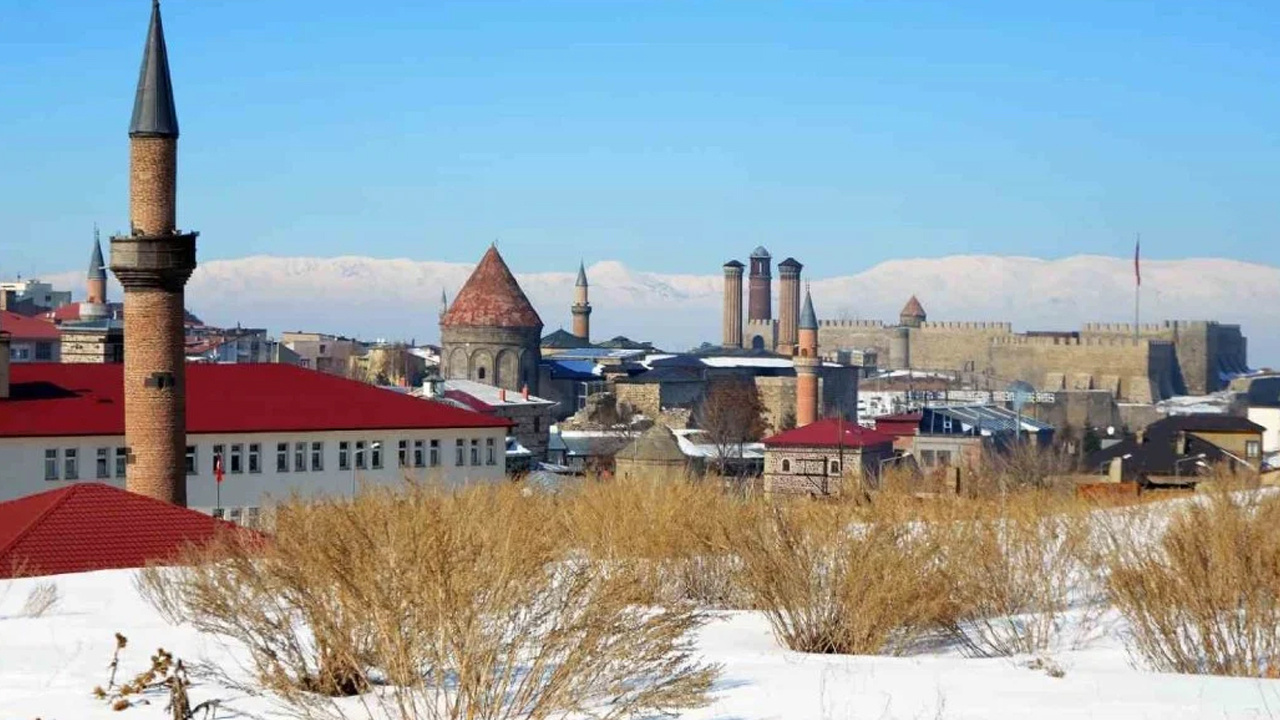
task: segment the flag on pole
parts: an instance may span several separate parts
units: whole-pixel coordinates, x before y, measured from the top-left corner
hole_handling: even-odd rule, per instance
[[[218,454],[214,456],[214,472],[216,483],[221,484],[223,480],[224,474],[222,459],[222,455]]]
[[[1140,264],[1140,237],[1135,240],[1134,269],[1137,287],[1141,285]]]

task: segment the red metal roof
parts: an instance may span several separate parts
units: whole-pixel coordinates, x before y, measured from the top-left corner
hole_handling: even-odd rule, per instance
[[[345,430],[419,429],[507,427],[510,421],[394,392],[322,372],[284,364],[187,364],[187,433],[243,433]],[[125,432],[121,364],[16,363],[12,365],[10,398],[0,400],[0,437],[121,435]]]
[[[9,311],[0,311],[0,330],[9,333],[14,341],[58,341],[61,336],[57,327],[53,322],[41,318],[29,317]]]
[[[917,434],[922,417],[922,413],[901,413],[899,414],[883,416],[875,418],[875,431],[895,437]]]
[[[44,314],[44,317],[48,318],[56,323],[66,321],[76,321],[80,319],[80,302],[73,302],[61,306]]]
[[[763,442],[767,447],[780,446],[829,447],[843,446],[849,449],[882,444],[892,444],[894,440],[892,436],[872,430],[851,421],[840,421],[836,419],[823,419],[802,427],[786,431],[764,439]]]
[[[0,503],[0,577],[48,575],[109,569],[142,567],[151,562],[163,562],[174,558],[187,545],[203,545],[222,532],[251,532],[201,513],[100,483],[80,483]]]
[[[491,245],[440,321],[442,326],[519,327],[543,327],[542,321],[495,247]]]

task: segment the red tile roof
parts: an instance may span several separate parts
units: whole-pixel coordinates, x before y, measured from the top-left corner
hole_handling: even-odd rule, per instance
[[[73,302],[61,306],[44,314],[43,316],[56,323],[67,321],[76,321],[80,319],[80,302]]]
[[[148,563],[172,560],[185,546],[206,544],[222,532],[251,532],[201,513],[99,483],[79,483],[0,503],[0,577],[48,575],[109,569],[142,567]]]
[[[901,316],[908,317],[917,317],[921,318],[926,317],[926,313],[917,297],[912,295],[900,313]]]
[[[283,364],[191,364],[187,366],[187,431],[192,434],[499,427],[509,427],[509,421],[457,408],[447,404],[404,395],[326,373]],[[122,364],[15,363],[11,368],[10,398],[0,400],[0,437],[120,435],[124,434]]]
[[[543,327],[542,321],[495,247],[491,245],[440,321],[442,326],[517,327]]]
[[[851,421],[840,421],[836,419],[823,419],[802,427],[786,431],[764,439],[763,443],[768,447],[782,446],[833,447],[840,446],[854,448],[883,444],[893,444],[894,438],[890,435],[872,430]]]
[[[55,324],[45,319],[29,317],[8,311],[0,311],[0,330],[9,333],[13,340],[28,341],[57,341],[60,337],[59,330]]]

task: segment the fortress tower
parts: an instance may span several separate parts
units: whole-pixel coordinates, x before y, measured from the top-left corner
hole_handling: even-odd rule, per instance
[[[723,336],[722,345],[727,348],[741,348],[743,344],[743,309],[742,300],[743,296],[742,281],[744,267],[742,263],[736,260],[731,260],[723,266],[724,276],[723,323]]]
[[[921,304],[916,296],[912,295],[901,311],[900,314],[900,323],[903,327],[912,328],[920,328],[923,322],[927,321],[927,316]]]
[[[588,299],[589,287],[584,266],[581,261],[575,285],[574,302],[571,308],[573,335],[589,343],[590,337],[590,317],[592,309]]]
[[[802,427],[817,421],[819,412],[818,373],[821,363],[818,355],[818,322],[813,307],[810,294],[806,290],[803,308],[798,321],[798,341],[793,361],[796,374],[796,427]]]
[[[143,55],[130,128],[130,233],[111,238],[111,269],[124,288],[125,343],[124,358],[125,430],[128,451],[126,489],[179,505],[186,503],[185,450],[184,286],[196,266],[196,232],[180,232],[176,225],[176,193],[178,125],[158,1],[154,1]]]
[[[442,375],[445,379],[467,379],[518,392],[527,387],[531,393],[537,393],[542,321],[495,247],[491,245],[440,320]]]
[[[798,339],[797,330],[798,321],[801,310],[800,277],[803,266],[799,261],[789,257],[778,264],[780,280],[779,300],[778,304],[779,324],[777,347],[778,352],[789,355],[794,353]]]
[[[106,293],[106,285],[107,281],[106,266],[100,243],[98,231],[95,226],[94,235],[94,242],[87,274],[86,287],[86,299],[80,306],[80,320],[96,320],[107,316]]]
[[[750,257],[748,316],[748,321],[767,321],[772,319],[771,272],[771,256],[765,248],[760,246],[753,251]]]

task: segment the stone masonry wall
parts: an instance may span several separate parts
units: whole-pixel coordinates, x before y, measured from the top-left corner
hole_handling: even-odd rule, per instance
[[[627,405],[650,418],[657,418],[661,410],[661,394],[660,383],[615,383],[615,393],[619,407]]]

